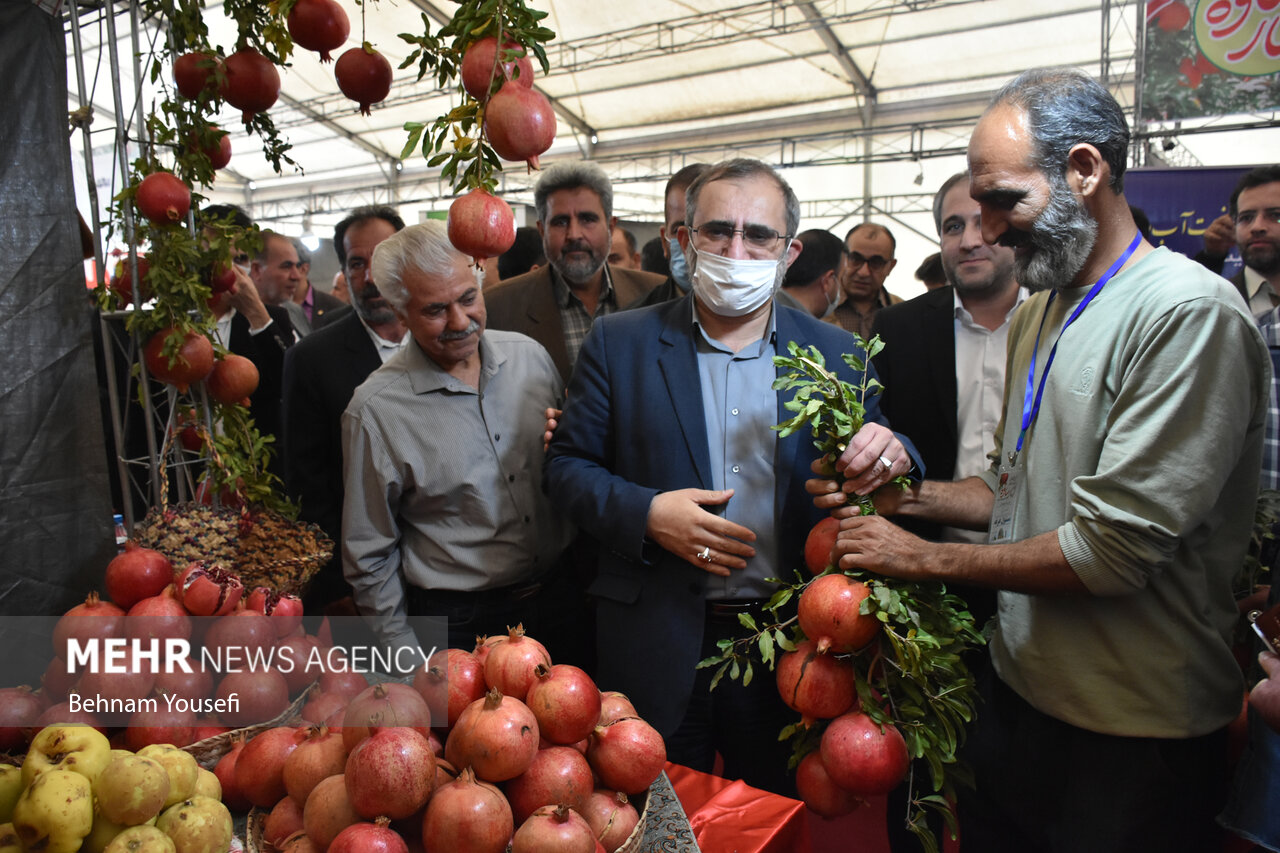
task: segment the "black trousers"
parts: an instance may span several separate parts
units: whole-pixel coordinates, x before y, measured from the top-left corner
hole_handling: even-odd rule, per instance
[[[703,772],[712,773],[717,751],[723,759],[723,778],[741,779],[753,787],[792,797],[796,797],[794,775],[786,769],[791,752],[790,742],[779,744],[778,733],[787,725],[798,721],[799,715],[787,708],[778,691],[774,674],[757,661],[752,684],[745,686],[724,676],[713,692],[709,687],[716,668],[698,670],[687,711],[677,731],[666,740],[668,760]],[[709,607],[702,644],[700,660],[717,654],[716,641],[723,638],[743,636],[745,632],[733,611],[717,613]],[[759,623],[762,618],[757,608],[752,612]]]
[[[1037,711],[989,670],[981,677],[983,701],[962,755],[974,772],[977,790],[959,789],[960,844],[964,853],[1142,853],[1208,853],[1220,849],[1221,832],[1213,821],[1224,800],[1227,781],[1226,729],[1199,737],[1172,739],[1109,736],[1080,729]]]
[[[556,569],[537,582],[475,592],[434,591],[413,587],[406,587],[406,604],[410,617],[446,622],[448,647],[472,651],[479,636],[502,636],[519,624],[523,624],[526,634],[545,645],[553,663],[573,664],[594,675],[594,616],[582,588],[568,572]]]

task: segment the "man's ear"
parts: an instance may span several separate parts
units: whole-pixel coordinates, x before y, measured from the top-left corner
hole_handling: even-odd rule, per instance
[[[1110,168],[1097,148],[1087,143],[1079,143],[1071,148],[1068,154],[1066,176],[1070,187],[1084,198],[1092,197],[1100,188],[1109,184]]]
[[[687,259],[689,246],[691,239],[691,231],[687,225],[681,224],[676,231],[676,236],[680,246]]]
[[[789,268],[803,250],[803,243],[797,238],[793,238],[790,242],[788,249],[785,255],[786,261],[786,266]]]

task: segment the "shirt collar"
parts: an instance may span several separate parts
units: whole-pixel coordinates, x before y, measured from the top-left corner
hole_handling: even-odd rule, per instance
[[[570,298],[573,294],[570,288],[554,265],[550,265],[551,278],[554,298],[558,306],[563,309],[570,306]],[[599,302],[613,301],[614,290],[612,284],[609,266],[606,262],[602,267],[603,276],[602,281],[602,287]]]
[[[1259,291],[1264,285],[1270,286],[1264,276],[1256,270],[1246,265],[1242,266],[1246,290],[1250,299],[1256,296]]]
[[[460,391],[466,393],[478,393],[477,389],[450,375],[429,357],[411,334],[405,334],[409,342],[404,356],[411,385],[415,394],[423,394],[440,391]],[[480,391],[482,391],[488,379],[495,375],[506,359],[504,353],[491,346],[486,334],[481,333],[479,348],[481,363]]]
[[[776,341],[776,324],[777,318],[776,299],[770,299],[771,307],[769,321],[764,334],[758,343],[757,355],[763,355],[772,350]],[[690,297],[689,301],[692,325],[698,332],[701,342],[712,349],[736,355],[727,347],[709,336],[699,321],[696,310],[696,297]]]
[[[953,287],[953,302],[955,318],[964,322],[972,324],[973,320],[971,313],[963,306],[958,291]],[[1010,320],[1017,308],[1031,295],[1026,287],[1019,286],[1016,301],[1004,317],[1006,323]]]

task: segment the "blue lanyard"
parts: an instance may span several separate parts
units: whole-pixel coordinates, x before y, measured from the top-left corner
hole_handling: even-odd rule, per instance
[[[1065,332],[1122,266],[1128,261],[1142,240],[1140,232],[1134,238],[1127,248],[1095,284],[1064,324],[1050,352],[1037,390],[1034,381],[1035,365],[1044,324],[1057,291],[1051,292],[1041,321],[1032,355],[1025,388],[1021,430],[1015,448],[1020,454],[1028,429],[1038,416],[1047,380],[1058,346]]]

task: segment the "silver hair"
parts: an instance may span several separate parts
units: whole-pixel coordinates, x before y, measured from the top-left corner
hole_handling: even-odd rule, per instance
[[[943,204],[946,196],[957,183],[963,181],[967,184],[970,179],[970,174],[967,170],[953,175],[945,181],[935,195],[933,202],[933,216],[937,232],[941,236]]]
[[[591,190],[598,196],[606,221],[612,216],[612,207],[613,195],[610,180],[601,167],[594,163],[583,161],[554,163],[543,170],[535,188],[534,199],[538,221],[545,223],[547,215],[547,200],[552,193],[562,190],[584,188]]]
[[[371,261],[373,280],[382,296],[402,315],[410,298],[404,279],[406,272],[410,269],[429,274],[445,274],[459,259],[470,260],[453,246],[448,239],[446,223],[436,220],[428,220],[422,223],[408,226],[379,243],[375,249]],[[481,281],[482,272],[474,267],[477,284]]]
[[[1024,72],[1001,88],[992,99],[991,107],[1008,104],[1026,113],[1034,144],[1034,163],[1045,175],[1065,173],[1070,148],[1081,143],[1091,144],[1100,152],[1111,171],[1109,185],[1116,194],[1122,192],[1130,139],[1130,132],[1124,111],[1104,86],[1085,72],[1070,68],[1035,68]]]
[[[768,177],[774,181],[784,197],[786,234],[793,237],[796,235],[800,218],[800,204],[793,190],[774,168],[762,161],[745,158],[738,158],[721,162],[713,165],[701,173],[686,190],[686,225],[692,227],[694,223],[698,197],[702,189],[707,184],[719,180],[731,180],[762,176]]]

